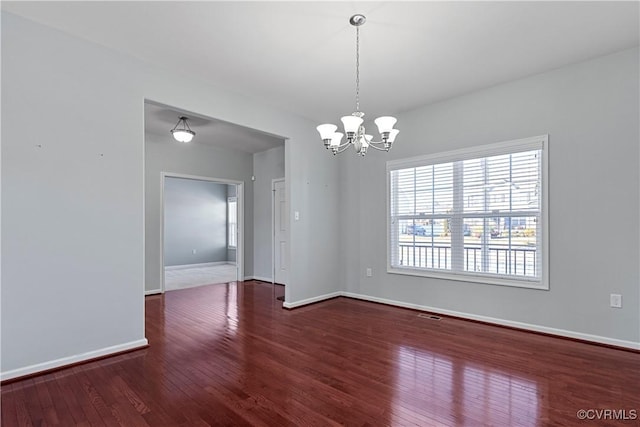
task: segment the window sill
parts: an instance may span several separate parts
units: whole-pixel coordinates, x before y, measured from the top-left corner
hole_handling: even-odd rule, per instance
[[[395,267],[387,267],[387,273],[394,274],[415,276],[432,278],[462,282],[469,282],[482,284],[504,286],[542,290],[549,291],[548,283],[541,280],[517,280],[498,277],[491,275],[477,274],[451,273],[405,267],[401,268]]]

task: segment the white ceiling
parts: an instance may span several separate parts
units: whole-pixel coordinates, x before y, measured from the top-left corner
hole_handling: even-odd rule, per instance
[[[361,108],[370,118],[402,111],[630,47],[639,45],[638,2],[273,2],[3,2],[2,9],[143,59],[168,69],[180,69],[217,85],[249,95],[320,122],[333,122],[354,110],[355,32],[347,20],[354,13],[365,13],[368,22],[361,28]]]

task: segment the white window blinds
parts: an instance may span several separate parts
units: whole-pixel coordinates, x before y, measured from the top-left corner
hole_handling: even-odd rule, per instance
[[[419,158],[389,162],[387,167],[389,184],[389,271],[413,274],[434,273],[462,276],[458,279],[492,283],[544,287],[543,228],[545,218],[543,207],[544,178],[543,153],[546,136]]]

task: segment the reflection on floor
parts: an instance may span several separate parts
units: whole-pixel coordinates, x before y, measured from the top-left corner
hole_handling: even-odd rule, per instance
[[[237,280],[236,265],[227,264],[220,265],[179,269],[165,269],[165,291],[189,288],[203,285],[233,282]]]

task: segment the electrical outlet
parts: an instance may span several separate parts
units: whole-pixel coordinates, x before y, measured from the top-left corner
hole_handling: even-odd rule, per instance
[[[368,277],[372,277],[372,270],[371,268],[367,268],[366,271],[366,276]]]
[[[192,249],[192,254],[196,255],[195,254],[197,253],[197,250],[196,249]]]
[[[615,308],[622,308],[622,295],[620,294],[610,294],[610,307]]]

